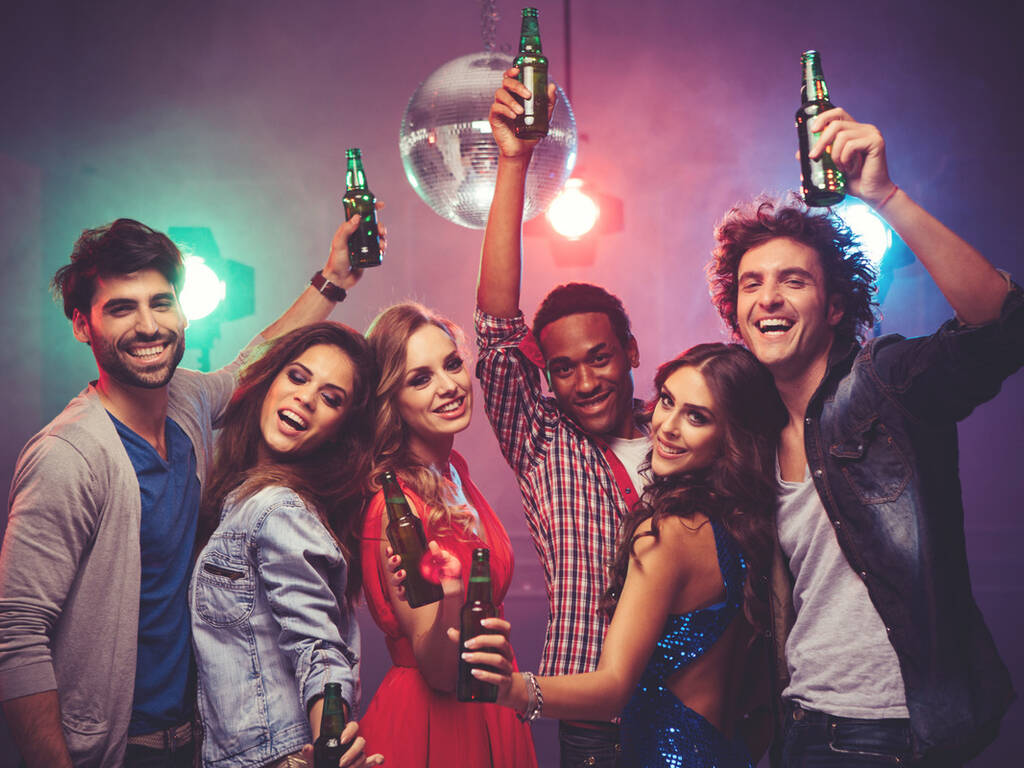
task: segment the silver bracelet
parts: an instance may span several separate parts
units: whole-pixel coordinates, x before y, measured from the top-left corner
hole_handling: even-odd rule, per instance
[[[541,689],[533,673],[528,671],[520,673],[527,683],[528,701],[526,710],[521,713],[516,713],[520,721],[525,722],[531,722],[540,717],[543,706],[543,697]]]

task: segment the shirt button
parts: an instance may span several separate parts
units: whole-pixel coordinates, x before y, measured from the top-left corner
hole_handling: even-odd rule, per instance
[[[839,528],[841,525],[841,521],[838,519],[832,520],[834,527]]]
[[[812,423],[812,419],[810,417],[806,417],[805,419],[805,423],[806,425],[810,425]]]
[[[861,571],[860,570],[859,575],[862,580],[866,580],[867,576],[867,572],[865,571]]]
[[[823,470],[819,468],[820,469],[815,469],[813,472],[814,477],[819,478],[823,476]]]

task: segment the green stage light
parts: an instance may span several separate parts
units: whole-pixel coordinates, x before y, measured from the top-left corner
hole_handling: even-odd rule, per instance
[[[193,254],[184,257],[185,271],[185,279],[180,301],[184,314],[191,323],[212,313],[226,296],[226,285],[206,262],[204,258]]]
[[[182,252],[185,265],[185,281],[179,298],[183,311],[190,323],[186,333],[187,347],[199,351],[199,370],[210,370],[211,350],[220,333],[220,324],[252,315],[254,308],[254,270],[250,266],[222,257],[210,227],[170,227],[166,233]]]

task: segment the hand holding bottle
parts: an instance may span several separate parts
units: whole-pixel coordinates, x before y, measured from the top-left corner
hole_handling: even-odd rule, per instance
[[[498,686],[498,696],[497,703],[507,706],[513,706],[508,697],[515,678],[513,664],[514,652],[509,640],[511,625],[508,621],[498,618],[486,618],[481,621],[481,625],[488,630],[488,634],[481,634],[467,640],[462,660],[470,664],[488,667],[493,671],[478,668],[474,668],[471,674],[480,681]],[[455,628],[448,628],[448,638],[458,645],[461,639],[459,630]]]
[[[495,99],[490,108],[489,117],[493,137],[499,149],[499,154],[503,157],[513,158],[530,156],[539,139],[520,139],[515,135],[512,125],[518,115],[522,114],[524,110],[516,97],[528,98],[532,95],[529,89],[517,79],[519,72],[519,68],[513,67],[505,71],[501,87],[495,92]],[[549,83],[547,89],[547,108],[549,121],[554,109],[556,97],[555,84]]]
[[[810,150],[810,156],[817,159],[831,144],[831,155],[837,167],[846,175],[847,191],[872,206],[877,206],[893,191],[894,185],[889,176],[885,151],[885,141],[876,126],[855,121],[844,109],[837,107],[819,114],[811,120],[810,129],[821,134]]]
[[[381,754],[368,755],[364,754],[365,746],[365,740],[358,733],[358,722],[351,721],[346,724],[342,737],[346,743],[352,742],[350,747],[343,753],[338,763],[339,768],[369,768],[382,765],[386,762]],[[313,744],[305,744],[300,752],[300,756],[310,767],[315,765],[314,748]]]
[[[326,266],[323,270],[324,277],[334,284],[348,291],[358,282],[363,273],[362,269],[351,268],[348,246],[348,240],[358,228],[361,220],[360,216],[356,214],[340,225],[333,236]],[[378,224],[381,251],[386,251],[386,227],[382,224]],[[375,207],[378,211],[385,206],[378,200]]]
[[[421,574],[431,583],[440,583],[444,592],[462,595],[463,588],[461,580],[461,563],[454,555],[439,546],[436,541],[431,540],[428,544],[428,554],[421,566]],[[386,550],[387,577],[400,599],[406,600],[405,583],[407,573],[402,567],[402,560],[388,544]]]

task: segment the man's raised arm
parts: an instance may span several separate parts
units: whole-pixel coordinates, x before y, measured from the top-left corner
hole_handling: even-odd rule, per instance
[[[498,317],[515,317],[519,312],[519,304],[522,254],[521,239],[526,174],[537,140],[527,141],[516,138],[509,124],[522,109],[512,94],[529,97],[529,90],[516,79],[517,69],[513,68],[505,72],[501,88],[497,91],[489,115],[493,136],[499,150],[497,180],[483,243],[477,293],[477,307],[485,313]],[[554,107],[555,85],[549,85],[549,111]]]
[[[833,158],[839,168],[847,174],[847,190],[870,205],[891,225],[924,266],[961,321],[971,325],[990,323],[998,318],[1008,291],[1008,282],[979,252],[926,211],[893,183],[888,174],[884,140],[876,126],[856,122],[840,107],[820,114],[811,130],[821,130],[821,136],[810,152],[815,158],[831,143]]]
[[[262,336],[268,340],[275,338],[298,328],[327,319],[337,302],[312,285],[308,285],[290,307],[275,321],[262,331]],[[345,222],[338,228],[333,237],[327,261],[321,273],[329,284],[348,291],[357,283],[362,274],[362,270],[350,268],[347,239],[358,227],[361,217],[357,214]],[[386,246],[385,227],[380,226],[382,251]],[[377,207],[383,207],[380,202]]]

